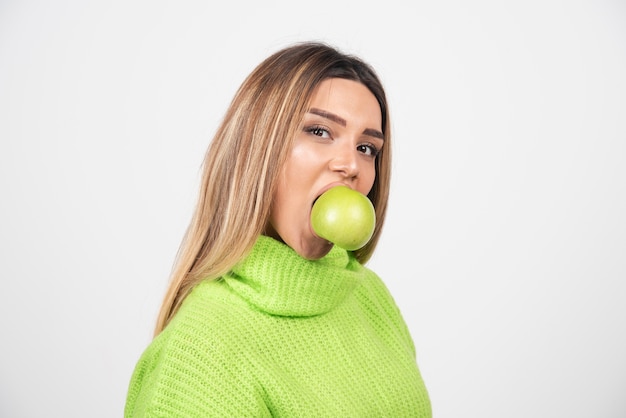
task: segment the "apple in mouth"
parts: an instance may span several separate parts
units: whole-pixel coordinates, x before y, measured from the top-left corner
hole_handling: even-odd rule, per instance
[[[363,194],[346,186],[341,185],[333,187],[325,192],[314,202],[311,213],[311,226],[317,235],[348,251],[358,250],[367,244],[373,235],[376,221],[375,210],[371,201]]]

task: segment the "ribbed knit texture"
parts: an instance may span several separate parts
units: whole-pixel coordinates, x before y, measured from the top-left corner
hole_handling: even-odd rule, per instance
[[[124,417],[334,417],[431,417],[430,401],[415,360],[415,350],[407,328],[388,290],[374,273],[357,262],[350,253],[336,247],[324,258],[314,261],[305,260],[287,246],[267,237],[260,237],[249,256],[228,275],[219,280],[202,282],[191,292],[170,324],[146,349],[136,367],[130,383]]]

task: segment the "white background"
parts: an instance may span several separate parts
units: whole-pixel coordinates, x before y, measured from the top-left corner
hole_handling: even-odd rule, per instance
[[[324,40],[373,63],[387,88],[391,105],[395,162],[390,214],[379,250],[368,266],[378,272],[394,294],[415,339],[418,361],[431,396],[435,418],[595,417],[624,418],[626,409],[626,3],[618,0],[444,1],[279,1],[247,2],[98,0],[0,1],[0,417],[121,417],[128,381],[136,360],[149,342],[168,274],[195,200],[202,155],[238,85],[265,56],[296,40]]]

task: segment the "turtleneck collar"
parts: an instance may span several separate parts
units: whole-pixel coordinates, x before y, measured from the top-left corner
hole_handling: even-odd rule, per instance
[[[260,236],[248,256],[232,269],[231,273],[223,276],[223,280],[241,297],[258,309],[270,314],[284,316],[312,316],[326,313],[341,303],[366,273],[366,269],[348,252],[336,246],[323,258],[316,260],[305,260],[290,247],[270,237]]]

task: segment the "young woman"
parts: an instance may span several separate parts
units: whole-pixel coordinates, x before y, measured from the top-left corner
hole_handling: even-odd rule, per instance
[[[385,92],[374,70],[361,60],[322,43],[301,43],[280,50],[263,61],[246,79],[235,96],[207,152],[198,203],[180,251],[157,324],[155,337],[138,362],[130,383],[124,416],[130,417],[431,417],[430,401],[416,363],[413,341],[395,303],[377,274],[363,266],[376,247],[385,216],[390,180],[390,144],[389,115]],[[374,205],[377,221],[372,239],[360,250],[346,251],[317,236],[310,224],[311,208],[322,192],[341,184],[365,194]]]

